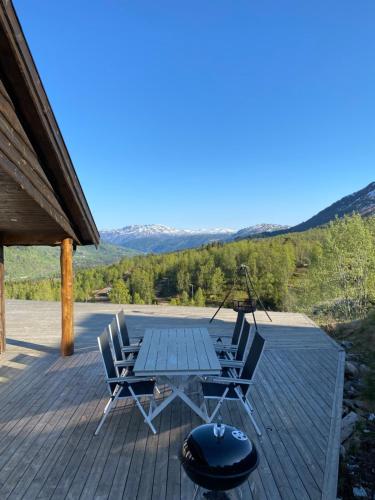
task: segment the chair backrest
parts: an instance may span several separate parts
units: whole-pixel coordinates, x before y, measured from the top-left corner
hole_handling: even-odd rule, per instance
[[[112,378],[118,376],[116,370],[113,360],[112,354],[110,346],[109,339],[110,334],[109,331],[109,327],[107,326],[103,333],[98,337],[98,341],[99,349],[101,353],[103,363],[106,376],[106,378]],[[114,392],[116,385],[115,383],[108,384],[111,395]]]
[[[258,331],[256,331],[255,335],[243,368],[240,378],[252,380],[254,378],[264,347],[265,343],[265,339],[260,335]]]
[[[238,346],[238,347],[235,358],[236,360],[241,361],[244,359],[244,355],[248,344],[251,324],[245,319],[244,320],[243,327],[239,341]]]
[[[239,343],[239,339],[244,323],[245,316],[244,312],[240,311],[237,313],[237,317],[232,337],[232,342],[231,340],[232,345],[236,345]]]
[[[118,332],[117,325],[116,321],[114,319],[109,326],[108,324],[108,328],[110,336],[112,343],[114,354],[116,361],[122,361],[123,359],[122,350]]]
[[[130,340],[128,331],[125,319],[124,311],[122,309],[120,312],[116,314],[116,319],[118,331],[119,332],[122,344],[122,347],[126,347],[130,345]]]

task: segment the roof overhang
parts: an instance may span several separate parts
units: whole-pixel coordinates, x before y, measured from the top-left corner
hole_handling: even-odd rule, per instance
[[[0,75],[8,93],[11,98],[23,127],[56,194],[57,198],[71,225],[77,238],[75,243],[82,244],[98,244],[100,237],[92,215],[56,120],[25,38],[22,29],[11,1],[5,0],[0,0]]]

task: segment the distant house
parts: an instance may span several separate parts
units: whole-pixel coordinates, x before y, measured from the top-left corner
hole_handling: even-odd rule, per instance
[[[92,300],[95,302],[107,302],[111,299],[109,299],[109,295],[112,289],[113,288],[109,286],[99,290],[95,290],[93,293]]]

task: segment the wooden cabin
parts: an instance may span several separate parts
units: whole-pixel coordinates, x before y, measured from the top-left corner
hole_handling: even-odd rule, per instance
[[[98,290],[94,290],[92,294],[92,301],[95,302],[109,302],[110,300],[109,296],[112,289],[112,288],[113,287],[109,286]]]
[[[74,349],[73,314],[73,250],[76,245],[99,244],[99,234],[43,86],[12,3],[8,0],[0,0],[0,352],[4,351],[6,343],[5,325],[4,274],[4,246],[19,245],[59,245],[61,249],[61,278],[62,328],[61,351],[63,355],[71,355]]]

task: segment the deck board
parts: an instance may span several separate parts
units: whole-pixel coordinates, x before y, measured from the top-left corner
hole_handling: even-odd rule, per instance
[[[59,357],[60,312],[58,303],[19,301],[7,302],[8,349],[0,358],[0,499],[103,499],[136,498],[140,500],[191,499],[195,488],[180,466],[178,455],[183,439],[192,428],[203,422],[177,397],[154,421],[158,434],[154,436],[132,403],[122,401],[110,415],[98,436],[93,435],[108,397],[95,338],[112,319],[119,306],[108,304],[75,304],[76,347],[74,357],[64,358]],[[340,433],[344,354],[337,344],[303,314],[271,313],[273,323],[269,322],[264,313],[257,312],[257,321],[267,343],[250,399],[255,409],[255,417],[263,434],[259,439],[246,415],[235,402],[224,403],[222,411],[223,421],[244,429],[254,441],[260,453],[260,466],[241,488],[242,498],[253,500],[332,499],[336,494]],[[185,336],[191,328],[208,328],[212,337],[221,337],[227,342],[234,327],[235,312],[223,309],[217,321],[207,324],[214,310],[207,308],[145,306],[132,305],[125,308],[130,335],[136,337],[143,334],[146,328],[179,328]],[[192,398],[198,403],[198,384],[190,383]],[[229,495],[233,500],[241,497],[238,489]],[[162,385],[159,401],[169,394]]]

